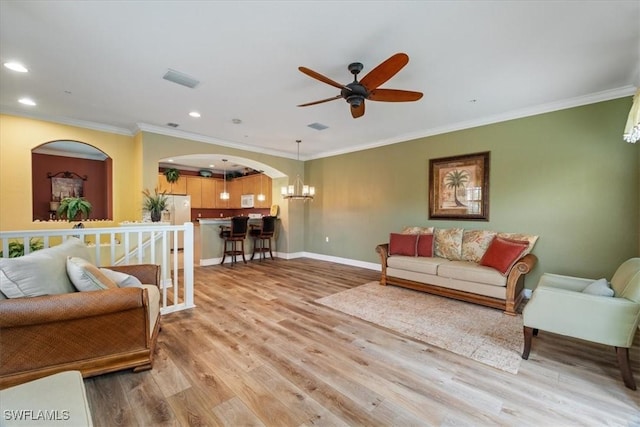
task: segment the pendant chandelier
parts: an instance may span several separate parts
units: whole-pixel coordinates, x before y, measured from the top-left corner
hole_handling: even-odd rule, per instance
[[[294,182],[294,183],[287,186],[281,187],[281,194],[285,199],[302,200],[313,200],[315,193],[315,187],[304,184],[298,173]],[[299,162],[299,147],[302,140],[296,140],[297,145],[297,158]]]
[[[266,197],[264,193],[263,194],[262,179],[264,173],[265,172],[261,170],[260,173],[260,192],[257,196],[257,200],[262,202],[266,200]]]
[[[223,192],[220,193],[220,199],[223,200],[229,200],[230,197],[228,191],[227,193],[226,184],[226,165],[227,159],[222,159],[222,160],[224,163],[224,183]]]

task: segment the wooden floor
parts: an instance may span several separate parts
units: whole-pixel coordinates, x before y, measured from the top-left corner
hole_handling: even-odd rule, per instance
[[[622,385],[613,348],[563,338],[542,332],[535,338],[529,361],[523,361],[518,375],[506,373],[316,304],[314,300],[379,278],[375,271],[310,259],[278,260],[228,266],[196,267],[196,309],[164,316],[153,370],[139,373],[126,371],[85,379],[95,426],[321,426],[400,426],[445,425],[468,426],[488,425],[531,426],[586,425],[640,426],[640,391],[633,392]],[[640,385],[640,349],[637,335],[631,355],[636,380]]]

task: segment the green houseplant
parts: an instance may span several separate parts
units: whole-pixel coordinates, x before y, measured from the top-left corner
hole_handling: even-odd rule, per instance
[[[24,252],[25,246],[22,241],[9,241],[8,246],[8,258],[16,258],[24,255],[25,251]],[[29,246],[30,252],[33,252],[42,249],[44,245],[42,241],[33,238],[29,240]],[[0,251],[0,258],[4,255],[2,251]]]
[[[143,209],[150,213],[152,222],[157,222],[161,220],[162,212],[166,209],[168,197],[166,196],[166,192],[158,192],[157,187],[152,195],[148,189],[146,189],[142,192],[144,197],[143,202]]]
[[[178,180],[180,176],[180,171],[177,169],[173,168],[169,168],[164,171],[164,174],[166,178],[169,183],[174,183]]]
[[[76,216],[80,215],[80,220],[84,219],[88,219],[90,213],[92,209],[91,203],[82,197],[67,197],[60,201],[60,204],[57,210],[57,214],[62,218],[66,219],[70,222],[77,220]]]

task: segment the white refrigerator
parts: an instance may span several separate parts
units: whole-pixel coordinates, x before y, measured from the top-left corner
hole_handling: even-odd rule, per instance
[[[169,222],[173,225],[182,225],[187,222],[191,222],[191,204],[189,195],[169,195],[168,198],[167,209],[169,213]],[[184,245],[184,233],[180,232],[178,234],[178,249],[183,249]],[[171,247],[173,250],[173,238],[171,241]]]

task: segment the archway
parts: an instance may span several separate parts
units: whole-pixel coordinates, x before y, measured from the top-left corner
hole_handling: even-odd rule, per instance
[[[112,186],[112,159],[105,153],[89,144],[80,141],[58,140],[45,143],[32,150],[32,212],[34,221],[57,220],[54,204],[62,198],[72,196],[85,197],[92,205],[92,211],[88,219],[103,220],[109,220],[113,218]]]

